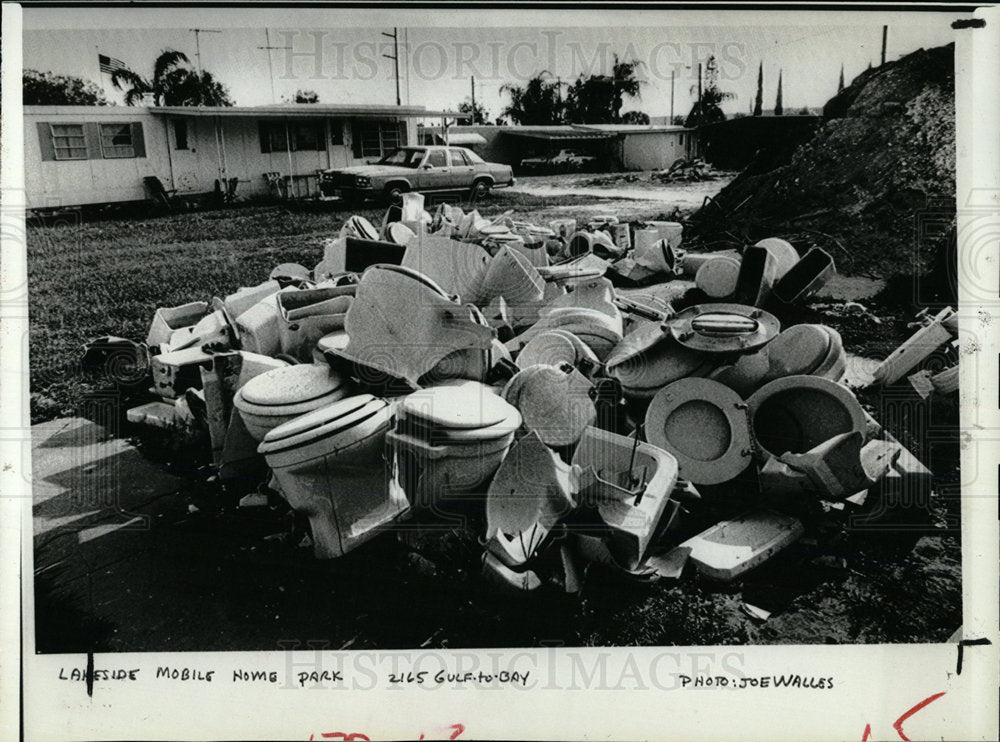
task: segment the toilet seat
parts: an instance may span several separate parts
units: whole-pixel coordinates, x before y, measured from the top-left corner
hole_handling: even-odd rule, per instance
[[[295,418],[269,431],[258,448],[258,452],[264,454],[292,448],[304,442],[314,440],[341,432],[388,407],[388,402],[369,394],[362,394],[343,399]]]
[[[252,379],[236,392],[242,404],[240,408],[258,414],[288,414],[292,410],[303,406],[310,410],[316,407],[318,401],[335,396],[347,383],[327,366],[316,364],[297,364],[273,369]]]
[[[398,402],[397,413],[400,419],[411,418],[421,421],[429,427],[447,430],[477,430],[503,424],[510,425],[514,430],[520,425],[520,415],[517,410],[498,395],[489,387],[477,381],[465,380],[446,380],[435,386],[413,392]]]
[[[674,455],[678,462],[680,476],[696,484],[716,484],[737,477],[751,462],[752,448],[749,422],[743,401],[734,391],[718,382],[700,378],[685,378],[662,388],[652,399],[645,418],[645,436],[648,441]]]

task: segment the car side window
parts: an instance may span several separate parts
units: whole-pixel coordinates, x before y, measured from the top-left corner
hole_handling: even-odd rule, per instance
[[[450,149],[449,152],[451,156],[451,161],[454,166],[468,166],[472,164],[470,160],[462,150]]]
[[[429,165],[436,168],[441,167],[447,167],[446,156],[444,150],[434,150],[429,152],[425,164]]]

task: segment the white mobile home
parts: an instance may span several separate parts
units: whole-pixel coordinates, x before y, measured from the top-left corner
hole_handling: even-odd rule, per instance
[[[416,106],[297,104],[281,106],[225,107],[26,106],[24,110],[25,132],[25,182],[28,209],[40,209],[142,200],[150,197],[146,178],[156,177],[165,189],[180,195],[206,193],[233,183],[239,196],[270,194],[278,182],[285,194],[301,198],[315,193],[317,171],[373,161],[400,144],[417,143],[417,120],[455,115],[449,112],[433,112]]]

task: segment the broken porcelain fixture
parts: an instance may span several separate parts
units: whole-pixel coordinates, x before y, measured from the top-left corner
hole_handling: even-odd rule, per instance
[[[477,318],[470,308],[453,301],[437,284],[421,274],[399,266],[379,265],[367,269],[358,285],[355,299],[347,313],[345,327],[350,339],[347,348],[332,353],[354,364],[405,381],[413,387],[444,358],[455,351],[467,349],[488,350],[492,343],[493,331]]]
[[[579,440],[587,426],[594,422],[597,412],[590,394],[593,384],[569,363],[560,366],[540,365],[530,366],[518,372],[508,383],[503,392],[503,397],[520,411],[525,427],[536,434],[547,445],[555,447],[571,446]]]
[[[821,377],[799,375],[776,379],[763,386],[747,400],[754,439],[763,452],[775,456],[787,453],[804,453],[841,434],[857,431],[863,433],[866,429],[864,412],[854,395],[845,386]]]
[[[480,303],[484,296],[483,281],[491,259],[489,253],[478,245],[443,238],[432,235],[421,235],[408,243],[401,265],[418,272],[430,278],[449,294],[458,295],[463,303]]]
[[[741,396],[747,397],[766,383],[775,379],[793,375],[813,375],[839,381],[846,367],[846,357],[840,335],[832,328],[822,325],[804,325],[793,326],[783,331],[771,342],[755,353],[740,356],[734,363],[717,369],[709,376],[737,391]]]
[[[279,320],[278,324],[279,346],[283,354],[307,362],[311,359],[313,349],[320,338],[336,330],[342,329],[356,290],[356,285],[350,284],[343,286],[318,286],[308,289],[283,291],[276,294]]]
[[[233,401],[234,405],[239,411],[248,431],[255,440],[262,441],[269,431],[295,418],[340,400],[348,393],[348,386],[346,381],[324,364],[298,364],[274,369],[253,378],[237,391]]]
[[[568,364],[579,370],[584,376],[591,377],[601,368],[600,363],[590,348],[579,337],[568,331],[556,328],[536,334],[518,353],[516,364],[522,370],[534,365],[543,364],[553,366]]]
[[[645,558],[654,534],[667,506],[678,477],[678,463],[671,454],[651,444],[589,426],[583,435],[571,461],[582,469],[579,500],[596,505],[602,520],[610,529],[608,545],[618,564],[630,569],[636,569]]]
[[[341,556],[388,527],[408,509],[408,502],[403,492],[392,485],[387,463],[385,437],[391,422],[391,408],[385,401],[366,394],[345,398],[298,417],[270,430],[259,447],[280,486],[280,491],[293,509],[309,518],[316,556],[323,559]]]
[[[239,333],[241,348],[248,351],[264,355],[272,356],[281,352],[280,311],[278,307],[277,291],[262,299],[235,317],[235,324]]]
[[[796,518],[769,510],[757,510],[729,520],[721,521],[677,547],[678,550],[689,549],[688,558],[702,575],[719,581],[731,581],[769,558],[801,537],[804,532],[804,525]]]
[[[828,499],[845,498],[872,487],[887,474],[899,456],[899,447],[883,439],[866,442],[862,433],[855,430],[835,436],[804,453],[788,453],[776,458],[769,459],[761,469],[759,478],[761,493],[766,494],[815,494]]]
[[[493,478],[487,493],[487,531],[488,551],[509,567],[516,567],[524,564],[534,555],[556,523],[571,512],[576,506],[574,495],[578,487],[579,469],[564,462],[532,432],[520,439],[511,449]]]
[[[835,265],[832,256],[820,248],[813,247],[773,286],[773,294],[779,301],[789,304],[802,301],[816,293],[835,274]]]
[[[151,346],[157,346],[168,345],[171,337],[177,330],[193,326],[209,312],[209,306],[207,302],[199,301],[173,307],[160,307],[155,312],[146,339],[146,345]]]

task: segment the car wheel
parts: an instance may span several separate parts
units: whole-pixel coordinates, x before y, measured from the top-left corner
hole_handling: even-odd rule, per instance
[[[484,179],[479,179],[473,183],[470,194],[473,200],[478,200],[483,199],[489,195],[491,189],[491,185],[489,181]]]
[[[386,186],[384,193],[385,201],[390,205],[401,205],[402,201],[402,195],[409,191],[408,185],[397,183]]]

